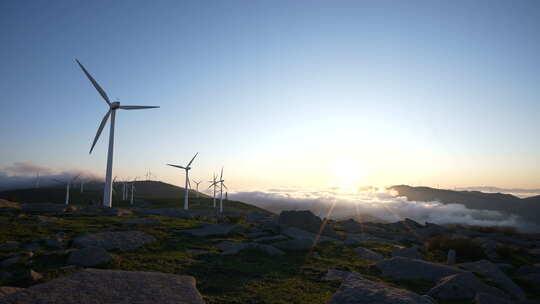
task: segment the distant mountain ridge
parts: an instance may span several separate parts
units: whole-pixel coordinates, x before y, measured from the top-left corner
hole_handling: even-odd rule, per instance
[[[510,194],[496,193],[486,193],[478,191],[458,191],[425,187],[414,187],[406,185],[397,185],[389,188],[398,192],[399,196],[403,196],[412,201],[421,201],[425,202],[434,201],[438,201],[444,204],[451,204],[453,203],[465,205],[469,209],[493,210],[509,214],[515,214],[540,224],[540,196],[536,196],[523,199]]]

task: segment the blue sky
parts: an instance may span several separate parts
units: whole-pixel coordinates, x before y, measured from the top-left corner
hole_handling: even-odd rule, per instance
[[[87,154],[100,120],[108,108],[74,62],[75,56],[83,63],[112,98],[119,98],[122,103],[161,106],[158,110],[118,112],[116,129],[115,174],[126,177],[143,176],[149,168],[161,179],[179,184],[184,176],[163,164],[187,162],[195,152],[201,153],[192,175],[206,180],[223,165],[230,185],[236,189],[285,186],[323,187],[329,185],[385,185],[401,183],[450,186],[540,187],[540,143],[538,139],[540,110],[540,3],[536,1],[94,1],[1,1],[0,8],[0,99],[2,103],[0,168],[22,160],[57,169],[81,168],[104,174],[108,132],[104,132],[92,155]]]

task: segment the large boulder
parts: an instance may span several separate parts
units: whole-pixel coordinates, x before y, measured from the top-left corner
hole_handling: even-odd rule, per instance
[[[355,272],[345,271],[334,269],[329,269],[327,272],[321,279],[325,281],[342,281],[347,279],[351,276],[357,276],[361,278],[362,277],[360,273]]]
[[[190,219],[194,217],[191,214],[184,210],[180,208],[159,208],[157,209],[144,209],[138,210],[138,213],[144,215],[156,215],[170,217],[185,219]]]
[[[482,282],[474,276],[474,274],[470,272],[465,272],[442,278],[428,293],[432,297],[443,300],[472,300],[478,292],[484,292],[500,297],[507,298],[506,294],[497,288],[488,285]]]
[[[261,223],[265,222],[272,221],[274,217],[272,214],[263,213],[254,211],[255,212],[250,212],[246,217],[246,221],[252,223]]]
[[[0,297],[3,297],[16,292],[24,290],[24,288],[13,287],[7,286],[0,286]]]
[[[37,285],[1,298],[0,304],[29,304],[33,303],[48,304],[93,304],[98,303],[103,304],[124,303],[153,304],[157,303],[164,304],[204,304],[202,297],[196,288],[196,282],[193,277],[153,272],[138,272],[111,270],[86,269],[82,271],[41,284]]]
[[[426,223],[425,227],[418,228],[412,233],[421,240],[423,240],[440,235],[442,235],[448,233],[448,230],[442,226],[436,224],[430,223]]]
[[[338,241],[337,239],[326,236],[321,235],[293,227],[283,227],[280,232],[284,235],[294,239],[306,239],[311,241],[315,243],[317,242],[330,241]]]
[[[25,203],[23,204],[22,205],[22,211],[28,213],[63,213],[66,209],[66,205],[64,204],[46,203]]]
[[[312,249],[315,245],[314,241],[307,239],[296,239],[292,240],[288,240],[282,241],[275,243],[271,244],[277,248],[284,250],[299,251],[303,251]]]
[[[404,218],[406,219],[400,221],[388,224],[386,226],[394,230],[397,230],[405,232],[412,232],[420,228],[424,228],[424,226],[413,220],[408,218]]]
[[[161,223],[159,219],[155,218],[133,218],[121,223],[120,225],[125,226],[159,226]]]
[[[105,249],[96,247],[88,247],[73,252],[69,255],[67,263],[73,265],[75,265],[87,267],[91,267],[107,263],[112,260],[112,257]]]
[[[381,228],[373,225],[372,225],[361,223],[358,222],[353,219],[349,219],[344,221],[338,222],[344,232],[349,233],[361,233],[378,232],[382,232],[385,230]]]
[[[216,247],[221,250],[223,255],[227,255],[236,254],[245,249],[251,249],[260,251],[265,253],[269,255],[284,255],[284,252],[270,245],[261,244],[255,243],[242,243],[236,242],[224,241],[217,244],[216,243]]]
[[[459,266],[468,270],[476,272],[484,276],[498,284],[502,289],[518,299],[522,300],[525,298],[525,294],[523,290],[516,284],[502,271],[494,264],[489,261],[485,260],[479,260],[481,261],[466,263],[458,264]]]
[[[357,253],[361,258],[367,259],[371,261],[375,261],[376,262],[384,259],[384,257],[379,253],[373,251],[369,249],[361,247],[359,247],[352,250]]]
[[[436,302],[428,296],[422,296],[413,292],[365,279],[360,276],[353,276],[349,275],[343,282],[336,293],[332,297],[329,302],[329,304],[370,304],[374,303],[381,304],[436,304]]]
[[[194,236],[204,237],[207,236],[223,236],[234,233],[241,233],[246,231],[246,228],[244,226],[235,224],[206,224],[199,228],[182,230],[180,231]]]
[[[474,303],[477,304],[512,304],[516,303],[512,301],[505,298],[501,298],[495,295],[494,295],[487,293],[479,293],[475,295]]]
[[[359,245],[365,242],[378,242],[387,244],[392,245],[399,244],[399,242],[394,240],[382,238],[374,236],[364,233],[360,234],[346,234],[345,241],[343,242],[347,245]]]
[[[320,218],[314,215],[311,211],[306,210],[298,211],[294,210],[292,211],[282,211],[279,216],[277,222],[282,227],[294,227],[313,233],[327,236],[335,238],[337,235],[335,231],[329,226]]]
[[[407,248],[394,248],[392,251],[392,257],[403,257],[413,259],[423,259],[423,255],[419,252],[417,247],[411,247]]]
[[[156,238],[146,233],[139,231],[119,231],[115,232],[105,232],[85,235],[77,237],[73,241],[73,246],[78,248],[95,247],[103,248],[107,250],[114,249],[129,250],[134,249],[151,242],[156,241]]]
[[[262,243],[268,243],[280,241],[287,240],[287,237],[283,235],[275,235],[273,236],[266,236],[254,239],[253,241],[255,242]]]
[[[395,257],[390,259],[382,260],[376,263],[375,267],[381,271],[383,275],[398,279],[412,280],[421,279],[436,282],[442,278],[451,275],[461,273],[464,271],[462,270],[445,265],[423,261],[421,260],[399,257]]]

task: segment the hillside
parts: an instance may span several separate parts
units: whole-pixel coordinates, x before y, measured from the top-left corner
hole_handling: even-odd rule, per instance
[[[508,194],[498,193],[485,193],[477,191],[457,191],[441,189],[437,189],[428,187],[413,187],[405,185],[399,185],[390,187],[390,188],[398,192],[400,196],[405,196],[408,200],[415,201],[438,201],[444,204],[452,204],[450,203],[462,204],[471,209],[478,209],[495,210],[500,212],[517,214],[535,222],[540,222],[540,196],[532,197],[524,199]]]
[[[144,208],[173,207],[183,207],[184,188],[158,181],[138,181],[134,183],[136,191],[134,196],[135,206]],[[65,203],[65,187],[51,187],[34,189],[36,188],[0,191],[0,199],[5,199],[9,201],[24,203]],[[80,193],[80,187],[76,186],[72,187],[70,191],[70,204],[82,206],[101,204],[103,192],[103,183],[93,183],[85,186],[84,192]],[[197,210],[207,210],[214,209],[212,198],[203,193],[190,190],[190,209]],[[258,207],[238,201],[228,200],[224,202],[224,210],[227,212],[234,212],[247,213],[253,211],[268,213],[268,211]],[[122,185],[118,183],[115,187],[116,191],[113,195],[113,207],[129,207],[129,200],[123,202],[121,198]]]

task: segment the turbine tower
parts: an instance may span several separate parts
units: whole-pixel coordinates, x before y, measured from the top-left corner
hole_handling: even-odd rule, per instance
[[[199,198],[199,184],[201,183],[200,179],[199,181],[194,180],[194,182],[196,185],[196,197]]]
[[[66,180],[62,179],[51,179],[53,180],[60,183],[66,184],[66,190],[65,205],[69,205],[70,187],[73,182],[80,176],[78,175],[77,175],[71,179]]]
[[[134,193],[136,189],[135,188],[135,183],[137,180],[137,176],[130,184],[131,188],[130,186],[131,195],[130,200],[130,205],[133,205],[134,201]]]
[[[223,188],[224,188],[228,190],[227,186],[224,184],[223,173],[223,167],[221,170],[220,179],[216,181],[212,184],[215,187],[218,183],[220,186],[220,208],[219,212],[222,213],[223,213]]]
[[[107,163],[105,183],[104,196],[103,203],[105,207],[112,207],[112,181],[113,161],[114,139],[115,116],[118,109],[127,110],[136,110],[141,109],[160,108],[157,106],[143,106],[121,105],[119,101],[110,101],[108,96],[105,92],[79,61],[75,59],[78,64],[95,88],[108,105],[109,109],[103,118],[99,126],[89,153],[91,154],[94,147],[109,117],[111,118],[110,127],[109,144],[108,148]]]
[[[213,175],[213,180],[208,182],[210,183],[210,186],[207,188],[213,187],[213,207],[216,208],[216,192],[217,182],[215,172]]]
[[[167,165],[178,168],[183,169],[184,169],[186,174],[185,179],[185,185],[184,204],[184,209],[187,210],[189,209],[188,197],[190,181],[189,183],[189,171],[191,168],[190,166],[198,154],[198,151],[195,155],[187,165],[187,166],[184,167],[179,165],[167,164]]]

